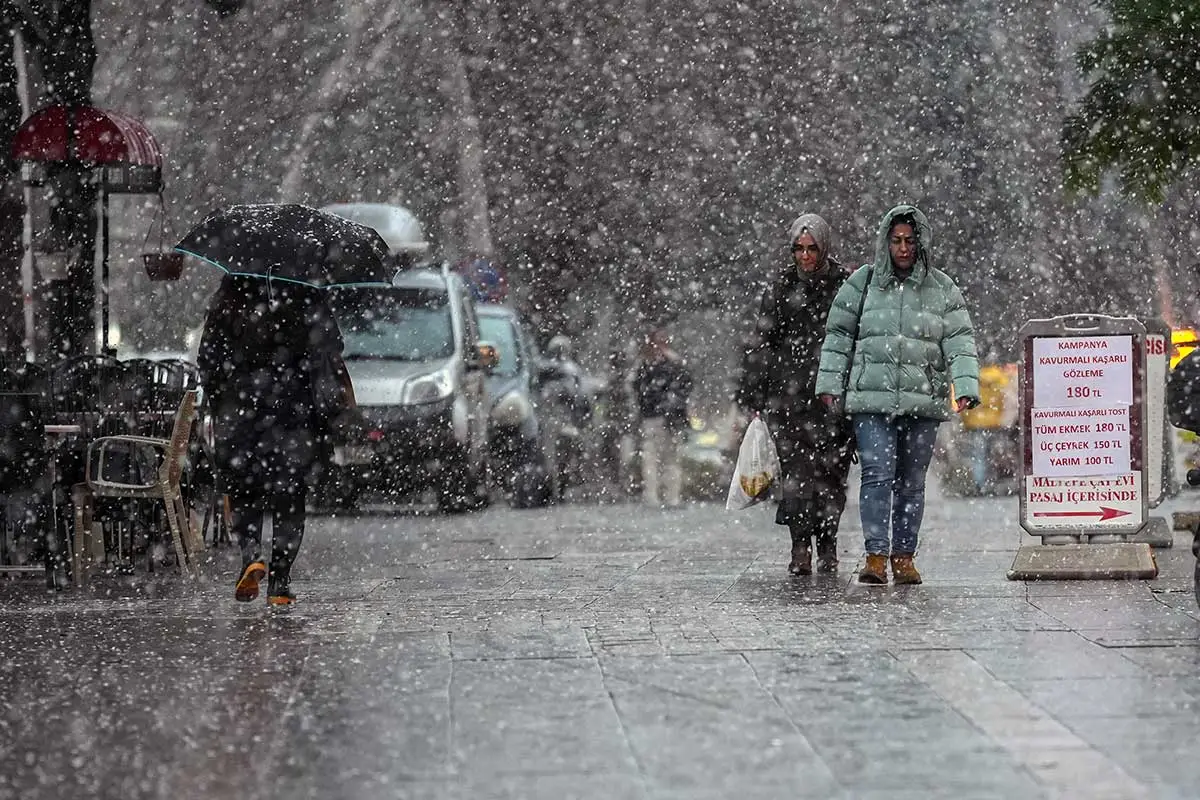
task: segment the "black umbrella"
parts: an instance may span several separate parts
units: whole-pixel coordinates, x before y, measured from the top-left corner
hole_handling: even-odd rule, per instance
[[[211,213],[182,239],[174,249],[213,264],[230,274],[299,283],[320,288],[341,285],[390,285],[393,269],[386,264],[387,245],[374,229],[338,216],[298,204],[249,204],[233,206]]]

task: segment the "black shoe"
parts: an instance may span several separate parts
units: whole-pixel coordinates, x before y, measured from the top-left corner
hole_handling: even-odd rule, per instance
[[[818,539],[816,548],[817,554],[817,566],[816,568],[818,573],[833,573],[837,571],[839,563],[837,555],[837,546],[836,539],[830,540]]]
[[[791,561],[788,568],[789,574],[796,576],[806,576],[812,574],[812,553],[810,547],[806,546],[793,546],[791,554]]]
[[[270,605],[275,606],[290,605],[296,601],[296,596],[290,591],[290,576],[286,573],[273,573],[269,576],[267,599]]]

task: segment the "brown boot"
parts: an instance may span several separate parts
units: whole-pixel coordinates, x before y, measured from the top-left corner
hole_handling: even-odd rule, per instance
[[[887,560],[887,556],[868,554],[866,558],[866,564],[860,572],[858,578],[858,582],[863,584],[882,585],[886,585],[887,581],[887,574],[886,570]]]
[[[894,554],[891,558],[893,580],[896,585],[915,585],[923,583],[921,576],[915,566],[913,554]]]
[[[819,573],[832,573],[836,572],[838,568],[837,545],[836,539],[820,537],[817,541],[816,552],[817,550],[817,564],[816,568]]]
[[[790,574],[796,576],[806,576],[812,574],[812,553],[810,545],[794,545],[791,552],[791,562],[788,568]]]

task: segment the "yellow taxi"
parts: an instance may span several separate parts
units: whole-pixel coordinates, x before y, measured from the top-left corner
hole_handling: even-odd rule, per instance
[[[1019,405],[1018,368],[1015,363],[984,363],[979,369],[980,402],[978,406],[952,418],[942,451],[944,460],[943,487],[951,493],[960,495],[1007,494],[1014,490],[1018,469],[1019,447],[1018,409]]]
[[[1171,336],[1172,348],[1169,366],[1172,370],[1182,359],[1200,345],[1200,334],[1195,329],[1187,328],[1173,329]]]

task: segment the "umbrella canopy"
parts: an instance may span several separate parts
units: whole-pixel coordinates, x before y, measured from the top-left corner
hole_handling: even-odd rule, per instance
[[[233,275],[300,283],[320,288],[351,285],[390,285],[392,270],[385,262],[388,251],[387,244],[373,228],[299,204],[248,204],[232,206],[210,214],[187,234],[175,247],[177,251],[202,259]]]

